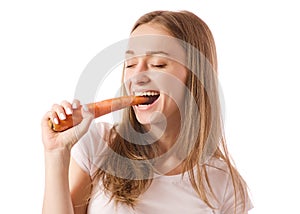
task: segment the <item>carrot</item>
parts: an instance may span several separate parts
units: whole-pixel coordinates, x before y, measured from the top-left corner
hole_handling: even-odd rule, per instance
[[[94,118],[100,117],[101,116],[121,109],[127,107],[131,106],[145,103],[149,101],[149,97],[137,96],[123,96],[125,97],[121,97],[109,99],[94,103],[87,104],[89,111],[90,112],[94,114]],[[59,124],[54,124],[50,119],[49,122],[49,126],[55,131],[60,132],[68,129],[78,124],[82,121],[83,117],[82,118],[81,110],[82,106],[81,105],[78,109],[74,109],[72,115],[67,115],[67,118],[64,120],[60,120]]]

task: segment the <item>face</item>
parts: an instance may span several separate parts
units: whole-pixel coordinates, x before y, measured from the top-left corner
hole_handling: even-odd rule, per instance
[[[140,26],[131,34],[126,56],[124,75],[124,81],[127,93],[132,95],[149,96],[149,104],[134,106],[133,108],[137,118],[140,123],[145,125],[160,122],[163,120],[167,119],[168,124],[176,123],[180,118],[180,114],[178,106],[182,105],[184,98],[184,93],[187,76],[187,70],[183,64],[185,57],[184,51],[176,39],[171,36],[161,25],[148,23]]]

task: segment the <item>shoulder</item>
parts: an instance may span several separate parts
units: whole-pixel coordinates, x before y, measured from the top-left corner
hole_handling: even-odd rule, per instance
[[[242,178],[238,173],[234,167],[233,170],[235,171],[233,176],[226,162],[220,159],[213,158],[213,159],[209,161],[206,165],[208,178],[209,179],[209,183],[212,188],[213,192],[215,195],[217,200],[213,200],[219,209],[222,210],[222,213],[233,213],[235,205],[238,212],[236,213],[241,213],[244,205],[246,210],[252,209],[252,204],[248,194],[248,189]],[[243,190],[239,189],[238,184],[243,184],[244,182]],[[234,186],[233,179],[237,179],[235,184]]]
[[[88,131],[73,147],[71,151],[72,157],[83,170],[87,172],[91,175],[95,172],[98,160],[105,149],[109,140],[110,136],[110,131],[114,125],[107,123],[97,123],[93,122],[90,127]]]
[[[228,184],[231,180],[231,176],[229,168],[226,163],[225,161],[215,158],[210,159],[205,165],[209,184],[212,188],[214,194],[217,198],[218,201],[224,201],[223,197],[225,194]]]
[[[78,142],[74,147],[75,150],[77,146],[78,147],[82,147],[81,148],[87,151],[92,152],[91,154],[97,153],[97,150],[104,146],[109,140],[110,131],[113,126],[112,124],[106,123],[100,122],[102,123],[92,123],[88,131]]]
[[[208,177],[213,182],[221,183],[219,182],[225,182],[231,177],[229,168],[226,162],[223,160],[215,158],[213,158],[206,162],[205,165]]]
[[[90,127],[89,130],[86,134],[88,136],[93,139],[95,139],[94,138],[98,140],[99,138],[104,141],[108,141],[110,132],[111,128],[112,130],[113,125],[109,123],[103,122],[99,122],[97,123],[93,122]]]

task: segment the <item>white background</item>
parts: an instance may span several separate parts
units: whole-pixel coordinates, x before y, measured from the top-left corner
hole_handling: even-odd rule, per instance
[[[210,27],[216,39],[219,62],[219,76],[225,98],[226,110],[226,132],[229,149],[240,171],[249,185],[255,207],[250,213],[296,213],[298,209],[300,187],[299,162],[299,95],[300,87],[298,74],[300,70],[299,61],[300,38],[299,27],[300,14],[297,2],[289,0],[282,1],[194,0],[113,1],[11,1],[0,2],[0,79],[1,105],[0,128],[1,132],[0,163],[1,174],[0,179],[0,213],[41,213],[44,182],[43,150],[40,132],[40,120],[53,103],[66,99],[72,101],[78,78],[89,61],[104,48],[127,37],[133,24],[138,17],[146,12],[157,9],[180,10],[190,10],[202,18]],[[114,89],[108,87],[102,96],[110,96]],[[119,80],[115,81],[108,86],[116,87]]]

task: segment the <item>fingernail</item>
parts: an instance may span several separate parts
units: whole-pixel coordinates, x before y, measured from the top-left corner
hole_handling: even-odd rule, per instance
[[[61,114],[60,112],[59,117],[61,120],[65,120],[66,118],[66,117],[62,112]]]
[[[67,114],[70,115],[72,114],[72,110],[69,108],[67,108],[66,111]]]
[[[88,105],[84,105],[82,106],[83,110],[87,112],[89,110],[87,106]]]
[[[57,118],[54,118],[53,121],[55,124],[59,124],[59,122]]]
[[[72,106],[73,109],[77,109],[78,107],[76,103],[73,103]]]

